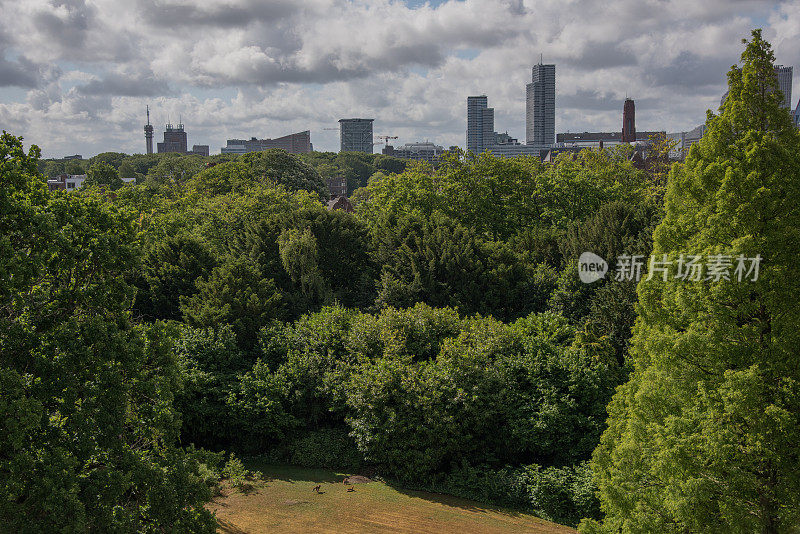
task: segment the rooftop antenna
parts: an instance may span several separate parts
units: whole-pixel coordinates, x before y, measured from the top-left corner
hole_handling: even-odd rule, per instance
[[[538,64],[542,65],[543,63],[543,55],[544,54],[540,53],[540,63]]]
[[[147,118],[147,125],[150,125],[149,112],[149,105],[146,106]]]

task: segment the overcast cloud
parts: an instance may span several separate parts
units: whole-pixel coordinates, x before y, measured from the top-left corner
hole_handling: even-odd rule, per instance
[[[197,3],[186,0],[27,0],[20,2],[0,1],[0,119],[3,128],[40,146],[47,158],[79,153],[87,157],[102,151],[143,152],[144,106],[149,105],[158,141],[165,123],[183,118],[190,144],[207,144],[217,153],[228,137],[274,137],[309,129],[316,150],[339,150],[336,128],[339,117],[375,117],[375,134],[398,135],[400,143],[429,139],[445,146],[464,145],[466,96],[485,93],[495,111],[496,128],[524,140],[525,85],[538,58],[557,65],[557,131],[620,130],[622,102],[627,94],[637,101],[637,128],[644,130],[686,131],[703,122],[706,109],[718,107],[729,67],[738,61],[743,39],[758,26],[774,47],[778,63],[795,66],[793,107],[800,95],[800,0],[783,2],[714,0],[465,0],[406,4],[399,0],[206,0]]]

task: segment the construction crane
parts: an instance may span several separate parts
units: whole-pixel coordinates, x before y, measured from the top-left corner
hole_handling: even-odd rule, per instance
[[[373,145],[377,144],[381,144],[388,145],[389,140],[394,139],[398,139],[398,136],[378,135],[380,136],[376,136],[380,141],[373,143]]]
[[[340,129],[338,128],[323,128],[323,130],[328,130],[337,131]]]

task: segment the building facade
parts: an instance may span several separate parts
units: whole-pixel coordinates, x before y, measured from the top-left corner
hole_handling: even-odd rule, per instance
[[[157,153],[187,153],[187,135],[182,124],[178,124],[176,128],[171,124],[167,124],[164,133],[164,141],[157,143]]]
[[[526,85],[526,144],[543,146],[553,144],[555,139],[555,65],[539,63],[532,68],[532,82]]]
[[[87,174],[78,175],[62,174],[54,178],[46,180],[49,191],[63,190],[72,192],[83,187],[84,183],[87,178]],[[124,184],[135,184],[135,177],[128,177],[126,178],[121,178]]]
[[[656,135],[666,135],[665,132],[648,131],[634,132],[635,137],[634,141],[623,141],[623,136],[621,132],[593,132],[571,133],[559,133],[557,136],[557,145],[599,148],[602,144],[603,147],[630,142],[644,143],[649,141],[651,136]]]
[[[692,145],[700,140],[705,133],[706,125],[702,124],[689,131],[672,133],[667,134],[667,137],[676,144],[670,153],[670,157],[677,159],[684,159]]]
[[[340,152],[356,152],[373,153],[373,125],[374,119],[352,118],[354,119],[340,119]]]
[[[779,88],[783,95],[783,101],[782,106],[787,109],[791,110],[792,92],[792,87],[793,67],[791,66],[775,65],[775,71]]]
[[[493,108],[488,108],[488,97],[485,95],[467,97],[467,120],[466,143],[466,150],[475,153],[479,153],[483,151],[485,147],[493,143],[488,143],[485,134],[487,131],[494,132],[494,112]]]
[[[282,149],[293,154],[308,153],[312,151],[312,145],[310,141],[310,131],[306,131],[295,133],[273,139],[258,139],[252,136],[250,140],[231,139],[227,140],[227,146],[221,148],[221,153],[226,154],[242,154],[252,152],[257,152],[274,148]]]
[[[635,116],[635,105],[633,99],[626,99],[623,107],[623,111],[622,142],[636,142]]]
[[[210,156],[210,149],[209,145],[193,145],[192,151],[188,152],[190,154],[205,156]]]
[[[435,164],[438,160],[446,151],[443,147],[428,141],[424,142],[408,143],[402,146],[396,148],[388,144],[382,151],[382,154],[404,159],[420,161],[426,161]]]
[[[333,200],[338,197],[345,197],[347,194],[347,183],[346,178],[341,176],[326,178],[325,181],[328,188],[329,194],[329,199]]]

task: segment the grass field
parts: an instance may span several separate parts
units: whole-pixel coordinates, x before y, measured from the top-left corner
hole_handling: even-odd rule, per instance
[[[541,520],[531,515],[492,507],[470,501],[448,496],[423,492],[400,490],[380,482],[354,484],[355,491],[347,492],[342,480],[346,474],[333,471],[282,466],[259,466],[264,482],[258,484],[247,494],[227,489],[208,506],[218,516],[219,532],[229,534],[252,534],[272,532],[291,533],[444,533],[470,534],[487,533],[574,534],[575,530]],[[321,493],[317,494],[312,490],[317,484],[321,484]]]

